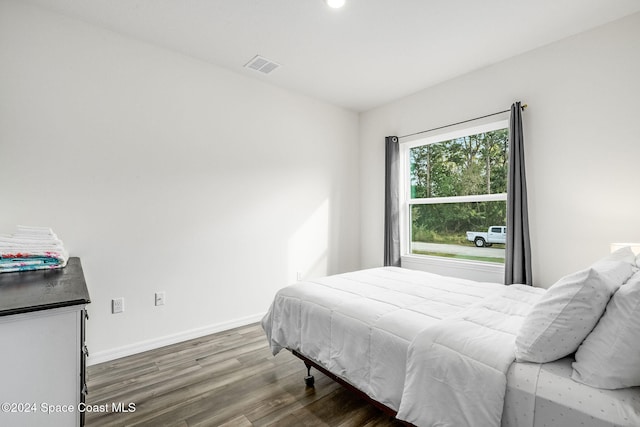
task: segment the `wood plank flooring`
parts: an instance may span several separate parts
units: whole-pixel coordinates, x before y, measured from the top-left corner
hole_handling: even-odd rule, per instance
[[[306,387],[303,379],[306,374],[304,363],[286,351],[272,357],[264,333],[258,323],[192,340],[89,367],[87,371],[89,393],[86,404],[96,412],[86,412],[86,427],[109,426],[284,426],[402,426],[398,422],[316,370],[311,370],[316,379],[314,388]],[[129,408],[129,404],[135,404],[135,411],[119,412],[113,410],[120,404],[120,408]]]

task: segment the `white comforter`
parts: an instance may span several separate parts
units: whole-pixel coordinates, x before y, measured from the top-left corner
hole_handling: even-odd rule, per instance
[[[293,349],[318,362],[376,400],[398,411],[398,417],[419,425],[459,426],[468,425],[498,425],[502,409],[506,371],[513,360],[513,338],[528,307],[544,291],[528,287],[475,282],[393,267],[385,267],[332,276],[292,285],[279,291],[262,323],[274,355],[284,348]],[[487,419],[492,423],[475,422]]]
[[[417,425],[462,427],[467,426],[500,426],[507,380],[508,369],[515,359],[515,337],[525,316],[533,303],[539,299],[545,290],[521,285],[511,285],[502,289],[460,312],[420,332],[409,346],[407,361],[405,386],[397,417]]]

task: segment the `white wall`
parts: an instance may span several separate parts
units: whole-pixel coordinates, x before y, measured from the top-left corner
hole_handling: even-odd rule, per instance
[[[260,319],[276,290],[294,280],[297,272],[312,277],[355,269],[359,266],[358,138],[357,114],[249,79],[203,62],[13,1],[1,0],[0,11],[0,232],[11,232],[16,224],[51,226],[64,241],[72,256],[81,256],[92,301],[87,335],[93,363],[172,341]],[[109,302],[116,297],[125,297],[125,313],[111,315]],[[166,306],[154,308],[154,291],[166,291]]]
[[[606,253],[611,241],[640,241],[637,213],[640,207],[635,173],[640,155],[638,95],[640,91],[640,14],[485,68],[360,115],[251,80],[203,62],[10,0],[0,0],[0,232],[10,232],[16,224],[52,226],[74,256],[81,256],[92,299],[88,336],[93,362],[259,319],[277,288],[295,279],[298,270],[308,277],[382,264],[384,135],[402,135],[508,108],[515,99],[530,104],[524,115],[535,282],[546,287],[562,275],[582,267]],[[110,315],[110,300],[115,297],[125,297],[126,313]],[[167,306],[153,307],[153,293],[160,290],[167,292]]]
[[[507,109],[518,99],[530,106],[522,115],[524,120],[534,278],[535,284],[546,288],[563,275],[576,270],[607,254],[610,242],[627,241],[640,242],[640,203],[637,174],[640,157],[640,13],[627,18],[513,58],[503,62],[454,79],[361,115],[360,137],[361,153],[361,267],[381,265],[383,256],[384,174],[384,136],[403,135]]]

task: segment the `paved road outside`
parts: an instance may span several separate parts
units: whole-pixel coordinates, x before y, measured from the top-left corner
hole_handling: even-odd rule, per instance
[[[476,247],[471,243],[467,246],[448,244],[442,244],[418,242],[412,242],[412,250],[423,251],[447,253],[452,254],[485,257],[505,258],[505,249],[501,248],[491,248],[481,247],[483,248]]]

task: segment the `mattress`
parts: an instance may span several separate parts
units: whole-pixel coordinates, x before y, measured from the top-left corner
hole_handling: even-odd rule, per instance
[[[640,387],[612,390],[597,389],[571,380],[573,358],[567,357],[557,361],[540,365],[533,363],[513,363],[509,370],[502,422],[502,427],[546,427],[550,426],[579,427],[640,426]]]

